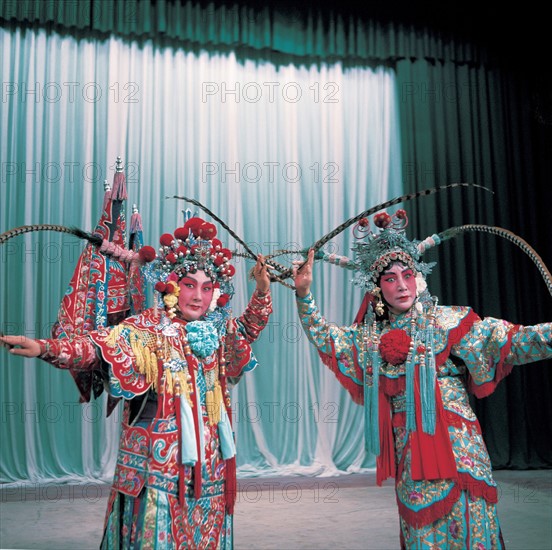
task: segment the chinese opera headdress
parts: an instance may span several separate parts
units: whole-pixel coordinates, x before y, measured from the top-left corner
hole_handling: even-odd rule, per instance
[[[391,264],[395,262],[400,262],[416,272],[418,292],[421,292],[426,289],[425,278],[430,272],[435,263],[426,263],[421,260],[422,251],[418,242],[408,239],[405,231],[408,224],[408,219],[405,209],[400,209],[395,214],[391,215],[386,212],[381,212],[375,215],[373,221],[375,231],[371,229],[369,220],[363,217],[352,230],[356,240],[352,248],[355,260],[346,266],[354,270],[353,284],[363,289],[371,296],[379,299],[376,305],[376,311],[380,316],[384,312],[378,285],[379,279],[384,270]]]
[[[500,227],[478,224],[467,224],[450,228],[421,240],[408,239],[405,230],[409,222],[405,210],[401,209],[393,214],[388,214],[385,210],[395,205],[455,188],[473,188],[491,191],[486,187],[469,183],[454,183],[400,196],[371,207],[347,220],[322,237],[309,247],[302,250],[281,250],[265,257],[268,263],[273,264],[279,272],[278,281],[282,282],[291,277],[293,272],[292,268],[284,269],[272,259],[277,256],[301,253],[305,258],[311,248],[315,251],[315,260],[321,260],[354,272],[352,282],[371,295],[376,290],[379,277],[384,268],[394,260],[402,262],[416,270],[418,277],[418,288],[421,294],[421,287],[425,287],[425,279],[435,264],[422,262],[422,255],[428,250],[462,234],[470,232],[481,232],[495,235],[506,239],[520,247],[533,261],[541,274],[552,296],[552,275],[536,251],[523,239],[509,230]],[[323,252],[323,246],[352,225],[356,241],[352,248],[354,258]],[[378,229],[371,230],[369,216],[373,216],[372,225]]]
[[[428,250],[467,232],[480,232],[499,236],[508,240],[523,250],[536,265],[552,296],[552,275],[536,251],[523,239],[514,233],[501,227],[479,224],[469,224],[453,227],[429,236],[422,240],[409,239],[406,234],[408,219],[406,211],[402,208],[391,214],[382,210],[390,206],[440,191],[460,186],[481,187],[474,184],[451,184],[408,195],[401,196],[371,208],[348,220],[323,237],[312,246],[315,251],[315,258],[341,267],[353,272],[352,283],[366,292],[365,302],[355,321],[360,323],[363,317],[360,313],[366,313],[369,303],[375,303],[374,298],[379,298],[378,282],[382,273],[389,264],[398,261],[411,268],[416,272],[418,297],[430,298],[427,292],[426,278],[431,272],[436,262],[426,263],[421,259]],[[353,258],[325,253],[321,251],[323,245],[352,225],[355,242],[352,247]],[[289,275],[289,271],[281,274],[282,279]],[[373,215],[372,223],[367,217]]]
[[[169,317],[174,317],[179,292],[178,281],[187,274],[203,270],[212,281],[215,287],[212,300],[208,310],[208,315],[213,313],[217,310],[226,318],[228,313],[228,303],[234,293],[232,279],[235,273],[235,267],[229,262],[232,258],[232,252],[223,246],[222,242],[216,237],[217,231],[215,225],[195,216],[189,218],[182,227],[177,227],[173,233],[165,233],[160,238],[160,246],[157,253],[152,247],[145,247],[150,263],[145,267],[146,279],[153,284],[156,291],[160,293],[166,306]]]

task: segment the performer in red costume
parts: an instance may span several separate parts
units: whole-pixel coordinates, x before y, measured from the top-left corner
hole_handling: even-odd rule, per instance
[[[519,244],[536,260],[536,256],[526,244],[505,230],[484,226],[461,226],[419,242],[410,241],[405,237],[406,212],[400,209],[393,217],[383,211],[374,217],[376,228],[372,233],[367,219],[361,219],[355,229],[355,259],[325,255],[316,257],[352,270],[355,284],[365,290],[366,296],[353,325],[341,328],[329,323],[321,316],[310,291],[315,250],[310,249],[306,262],[294,269],[298,313],[307,336],[316,347],[322,359],[357,403],[364,405],[367,449],[377,456],[377,484],[389,477],[396,479],[396,494],[400,518],[400,538],[402,548],[501,549],[503,545],[496,509],[497,491],[488,454],[478,421],[469,403],[468,391],[480,398],[489,395],[514,366],[552,357],[552,323],[526,327],[491,318],[482,319],[469,307],[439,306],[435,297],[429,295],[425,279],[433,267],[421,261],[422,252],[466,230],[480,230],[505,236]],[[550,272],[542,265],[538,265],[552,293]]]
[[[231,252],[216,238],[216,226],[194,216],[172,234],[161,235],[159,253],[150,247],[143,247],[125,260],[141,264],[147,279],[153,282],[159,299],[155,306],[110,327],[97,322],[94,330],[76,331],[74,324],[58,338],[34,340],[20,336],[0,337],[14,355],[40,358],[59,368],[68,369],[88,398],[93,380],[99,380],[107,387],[112,401],[124,400],[123,424],[113,485],[109,500],[101,548],[191,548],[232,548],[232,515],[236,494],[235,447],[232,429],[229,386],[257,364],[250,346],[265,326],[272,311],[269,274],[263,257],[259,256],[253,271],[257,286],[242,317],[232,318],[229,303],[233,294]],[[122,253],[108,243],[101,246],[113,256]]]

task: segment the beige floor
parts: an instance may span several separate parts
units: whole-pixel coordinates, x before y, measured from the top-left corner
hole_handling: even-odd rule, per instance
[[[392,483],[376,488],[373,474],[328,478],[302,478],[298,477],[241,479],[235,518],[235,549],[275,550],[324,549],[370,549],[385,550],[398,548],[398,520]],[[99,548],[107,494],[106,486],[60,487],[51,485],[41,488],[0,490],[0,549],[86,550]],[[495,471],[499,487],[499,514],[506,546],[510,550],[552,550],[552,470],[526,471]]]

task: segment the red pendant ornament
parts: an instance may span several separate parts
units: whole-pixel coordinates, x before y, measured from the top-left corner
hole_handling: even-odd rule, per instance
[[[398,365],[404,363],[407,359],[411,343],[411,337],[402,329],[392,329],[381,336],[379,346],[379,350],[382,360],[392,365]]]

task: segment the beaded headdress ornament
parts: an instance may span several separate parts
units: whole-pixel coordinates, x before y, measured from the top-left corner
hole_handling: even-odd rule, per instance
[[[372,232],[367,218],[361,219],[353,229],[354,236],[358,239],[352,248],[355,254],[355,259],[350,266],[355,272],[353,283],[371,293],[376,292],[379,278],[382,273],[389,264],[395,261],[399,261],[426,277],[430,272],[435,263],[428,264],[420,260],[421,254],[418,243],[407,238],[405,232],[408,222],[407,214],[403,208],[391,215],[384,211],[375,215],[373,221],[378,231]]]
[[[212,313],[217,308],[225,308],[235,292],[231,280],[235,273],[235,268],[231,264],[232,252],[223,246],[222,242],[216,237],[217,231],[215,225],[196,216],[188,219],[183,226],[176,229],[173,234],[165,233],[160,238],[160,245],[157,255],[153,247],[144,247],[154,259],[146,266],[146,278],[155,285],[154,289],[162,295],[170,317],[174,317],[179,292],[178,281],[187,274],[203,270],[215,284],[214,295],[207,313]]]
[[[405,234],[408,219],[405,211],[401,209],[391,215],[386,212],[378,212],[373,219],[373,224],[379,231],[372,231],[367,217],[356,216],[353,234],[357,240],[352,248],[355,255],[353,260],[347,257],[334,254],[322,253],[319,246],[351,224],[349,220],[315,244],[315,259],[334,264],[346,269],[354,271],[353,284],[362,288],[369,294],[380,299],[375,309],[379,316],[383,313],[383,304],[379,295],[378,280],[384,269],[394,261],[400,261],[417,272],[418,301],[430,299],[425,279],[431,272],[436,262],[426,263],[421,261],[421,257],[426,251],[460,235],[473,232],[490,234],[504,238],[516,245],[528,255],[538,269],[551,295],[552,295],[552,274],[535,250],[523,239],[509,230],[500,227],[478,224],[469,224],[452,227],[436,234],[431,235],[421,241],[408,239]],[[398,201],[396,199],[385,204]]]

